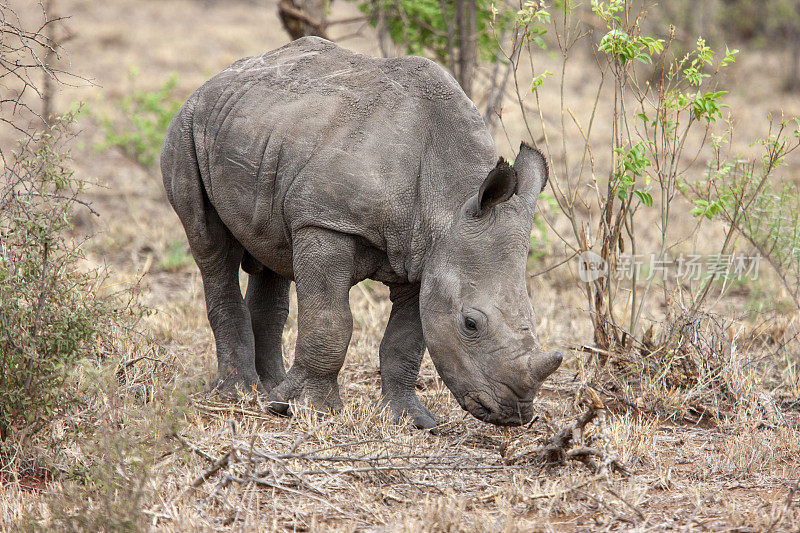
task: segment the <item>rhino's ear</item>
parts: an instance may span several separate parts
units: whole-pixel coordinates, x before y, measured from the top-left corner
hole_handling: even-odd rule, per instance
[[[477,203],[478,206],[476,215],[481,216],[494,206],[499,204],[509,199],[517,190],[518,181],[516,170],[501,157],[494,168],[489,173],[480,187],[478,192]]]
[[[513,166],[517,173],[519,182],[517,190],[518,194],[524,198],[532,207],[535,207],[537,198],[546,185],[548,180],[548,168],[547,161],[543,154],[537,149],[529,145],[523,141],[516,159]]]

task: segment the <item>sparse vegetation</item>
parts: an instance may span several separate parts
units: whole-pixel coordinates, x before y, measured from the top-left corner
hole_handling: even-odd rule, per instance
[[[750,162],[745,160],[725,161],[719,156],[719,146],[716,145],[706,177],[698,183],[689,186],[693,192],[695,207],[692,214],[696,216],[704,216],[710,220],[716,217],[721,218],[749,242],[774,270],[796,307],[800,309],[800,198],[794,185],[777,182],[774,178],[775,172],[786,164],[786,160],[800,145],[800,119],[770,124],[769,135],[755,142],[763,149],[759,162]]]
[[[130,83],[133,89],[122,98],[112,101],[115,112],[114,116],[104,116],[99,120],[105,139],[97,148],[101,149],[118,148],[126,157],[148,169],[155,168],[169,123],[184,101],[175,94],[179,82],[177,74],[173,74],[157,89],[153,91],[143,90],[135,87],[138,72],[138,68],[130,68]]]
[[[164,257],[161,261],[160,265],[162,269],[171,272],[177,272],[183,269],[193,263],[193,259],[188,250],[186,243],[181,240],[169,242],[165,248]]]
[[[87,181],[75,173],[69,151],[76,113],[57,116],[50,113],[52,89],[37,89],[36,73],[58,80],[68,76],[49,63],[58,57],[52,31],[46,37],[40,32],[54,22],[42,4],[44,24],[31,32],[23,27],[19,13],[3,1],[0,8],[5,23],[0,42],[0,78],[17,90],[1,103],[13,105],[0,121],[24,136],[11,148],[0,144],[0,431],[0,483],[18,484],[23,480],[70,486],[62,492],[54,491],[50,508],[57,511],[45,529],[37,511],[23,507],[14,510],[16,520],[10,523],[4,509],[0,527],[23,527],[48,530],[53,526],[73,531],[130,530],[142,524],[141,495],[146,477],[130,478],[141,461],[135,455],[145,449],[136,441],[113,434],[119,429],[106,422],[115,414],[97,409],[96,397],[118,394],[135,383],[135,372],[143,360],[157,361],[158,351],[136,325],[145,313],[131,283],[113,283],[110,270],[90,263],[83,246],[89,237],[76,234],[74,220],[84,212],[99,216],[87,198]],[[25,99],[26,89],[46,99],[41,116],[35,104]],[[100,493],[100,509],[93,515],[88,512]],[[22,127],[33,116],[37,127],[25,132]],[[49,61],[36,61],[42,48]],[[86,423],[96,417],[103,417],[96,426]],[[74,455],[66,451],[72,447],[79,452]]]
[[[686,138],[697,130],[707,132],[722,116],[724,91],[713,90],[719,71],[735,61],[735,51],[727,50],[719,60],[701,37],[692,51],[677,58],[670,54],[670,42],[644,34],[640,23],[647,11],[635,12],[626,1],[591,2],[597,27],[605,27],[596,48],[598,73],[601,81],[588,117],[579,117],[572,113],[569,99],[561,90],[561,120],[552,132],[539,104],[539,135],[523,110],[527,130],[532,139],[540,138],[550,157],[565,161],[564,166],[552,165],[550,187],[562,213],[570,220],[570,238],[560,235],[562,243],[579,257],[593,249],[606,268],[596,279],[584,280],[596,346],[607,351],[628,349],[643,329],[642,314],[648,299],[657,297],[652,276],[642,279],[635,268],[627,280],[613,277],[621,267],[626,247],[632,256],[641,251],[639,224],[649,210],[658,210],[661,233],[657,247],[643,247],[662,261],[679,240],[687,238],[685,234],[674,236],[672,206],[692,160],[696,160],[706,143],[692,147],[693,153],[686,153]],[[554,32],[562,57],[560,77],[562,88],[573,48],[587,35],[573,19],[572,4],[562,4],[563,17],[552,17],[542,5],[528,2],[518,14],[515,29],[518,36],[504,56],[518,70],[522,61],[530,62],[535,71],[530,91],[538,102],[546,73],[537,75],[535,50],[543,47],[542,36]],[[609,167],[599,164],[595,120],[600,105],[613,109],[612,142],[607,148]],[[565,143],[570,131],[577,131],[583,140],[576,167],[567,164],[577,149]],[[665,306],[671,305],[670,278],[664,273],[658,277]],[[641,68],[660,64],[661,78],[652,84],[641,75]],[[689,292],[692,307],[697,311],[708,289]],[[516,75],[515,85],[520,105],[524,105],[522,88]],[[597,215],[589,229],[586,209],[590,207]],[[729,242],[727,238],[718,254],[728,253]],[[606,79],[612,88],[603,92]],[[530,58],[522,58],[522,50],[527,50]]]
[[[710,419],[721,425],[740,416],[743,407],[776,400],[757,385],[756,367],[744,372],[736,358],[737,351],[754,345],[737,333],[742,317],[714,309],[734,284],[754,286],[761,257],[769,264],[791,298],[796,300],[798,263],[791,255],[798,243],[795,187],[781,183],[777,172],[797,148],[800,131],[796,120],[768,121],[769,131],[750,146],[761,150],[747,159],[731,153],[732,133],[723,74],[734,64],[738,50],[727,47],[717,55],[700,36],[690,50],[676,55],[673,46],[676,29],[672,26],[665,39],[645,32],[653,26],[643,24],[655,6],[614,0],[591,2],[591,14],[569,3],[556,4],[552,15],[545,4],[528,2],[517,14],[511,45],[502,53],[512,66],[517,100],[527,134],[550,154],[552,159],[550,187],[565,223],[558,224],[552,210],[543,213],[567,259],[578,258],[588,317],[594,332],[594,344],[583,346],[588,362],[589,382],[635,413],[694,423]],[[567,89],[570,72],[586,77],[586,61],[580,52],[583,42],[589,45],[597,82],[582,115]],[[539,51],[549,44],[558,48],[558,68],[552,72],[538,65],[545,61]],[[688,225],[678,220],[686,215],[685,200],[691,201],[695,224]],[[693,274],[684,255],[703,261],[704,271]],[[543,104],[546,89],[558,92],[558,107]],[[771,300],[768,311],[796,313]],[[523,69],[530,66],[530,86],[521,82]],[[780,330],[777,351],[784,350],[784,330]],[[610,118],[610,129],[597,119],[603,116]],[[532,111],[526,108],[530,99],[536,104]]]
[[[67,116],[47,130],[21,143],[4,172],[5,182],[0,199],[0,236],[2,240],[0,263],[0,347],[3,369],[0,375],[0,464],[5,465],[13,450],[45,429],[70,406],[76,395],[68,382],[77,364],[83,359],[94,356],[102,349],[103,335],[109,325],[107,321],[116,319],[113,302],[99,295],[103,277],[97,272],[80,270],[81,248],[69,236],[71,214],[81,201],[82,184],[69,169],[62,141],[69,121]]]

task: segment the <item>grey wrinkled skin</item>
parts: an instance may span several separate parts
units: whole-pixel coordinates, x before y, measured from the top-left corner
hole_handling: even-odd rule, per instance
[[[379,351],[383,398],[397,416],[408,413],[418,427],[433,427],[437,422],[416,396],[414,385],[426,346],[441,377],[462,407],[481,420],[513,426],[532,419],[532,399],[542,381],[560,365],[560,353],[543,353],[535,337],[533,309],[526,291],[525,266],[536,200],[547,179],[546,161],[538,151],[523,144],[513,167],[496,159],[493,142],[478,111],[450,75],[428,59],[413,57],[381,59],[356,54],[320,38],[308,36],[262,56],[240,60],[196,90],[172,121],[163,148],[161,164],[167,194],[185,229],[192,252],[202,274],[209,320],[216,340],[219,388],[225,392],[254,388],[269,396],[271,410],[286,414],[289,400],[306,398],[316,409],[341,409],[337,378],[353,331],[348,289],[367,277],[389,285],[392,310]],[[284,372],[280,337],[287,316],[290,279],[297,283],[298,333],[293,368]],[[239,265],[250,275],[246,295],[242,299],[238,279]]]

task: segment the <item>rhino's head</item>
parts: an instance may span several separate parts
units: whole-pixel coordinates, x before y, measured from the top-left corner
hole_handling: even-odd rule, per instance
[[[521,425],[532,419],[532,400],[542,382],[561,365],[562,356],[558,352],[546,353],[541,350],[534,329],[534,313],[526,288],[526,263],[536,201],[547,180],[546,160],[539,151],[523,143],[513,167],[501,159],[480,186],[455,215],[446,237],[435,243],[425,267],[421,283],[420,306],[425,341],[438,372],[461,406],[478,419],[500,425]]]

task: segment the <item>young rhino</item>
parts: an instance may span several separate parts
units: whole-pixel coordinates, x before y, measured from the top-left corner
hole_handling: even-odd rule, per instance
[[[196,90],[172,121],[164,144],[161,163],[166,192],[184,227],[203,280],[208,316],[217,343],[218,387],[227,392],[254,388],[269,396],[271,409],[285,414],[290,399],[307,399],[317,409],[341,408],[337,379],[351,338],[352,320],[348,299],[351,286],[369,277],[389,285],[392,310],[379,351],[384,400],[397,416],[408,413],[417,427],[430,428],[437,423],[415,394],[415,382],[426,347],[440,375],[462,407],[481,420],[502,425],[521,425],[532,418],[532,400],[542,381],[560,365],[562,354],[542,352],[534,331],[534,313],[526,290],[525,265],[536,201],[547,180],[547,162],[537,150],[523,144],[513,167],[495,157],[493,142],[478,111],[451,76],[433,62],[417,57],[378,59],[353,53],[323,39],[309,36],[259,57],[240,60]],[[293,368],[285,372],[280,338],[288,312],[289,281],[295,280],[298,303],[298,335]],[[250,275],[244,299],[240,294],[239,265]]]

